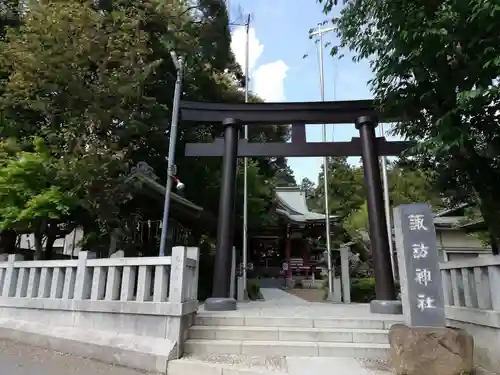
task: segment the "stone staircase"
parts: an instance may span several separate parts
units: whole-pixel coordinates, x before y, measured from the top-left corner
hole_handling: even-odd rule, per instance
[[[257,374],[289,374],[286,364],[286,358],[293,357],[358,359],[385,363],[388,357],[388,330],[392,324],[397,323],[379,318],[370,318],[336,317],[328,318],[295,317],[235,316],[220,314],[202,314],[197,316],[195,325],[190,328],[184,350],[187,358],[170,362],[167,372],[168,375],[179,375],[189,373],[193,375],[232,374],[250,375]]]

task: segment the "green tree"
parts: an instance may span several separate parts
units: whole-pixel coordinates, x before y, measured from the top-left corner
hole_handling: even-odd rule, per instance
[[[141,198],[133,195],[132,187],[124,184],[132,166],[143,160],[151,165],[163,183],[166,178],[166,157],[170,123],[173,89],[176,73],[169,54],[172,49],[187,56],[184,99],[221,102],[243,102],[244,97],[234,76],[242,73],[231,54],[227,14],[223,3],[208,1],[143,2],[137,1],[102,1],[98,2],[57,0],[33,3],[17,29],[10,28],[0,44],[0,71],[5,72],[5,79],[0,81],[1,137],[15,137],[22,145],[35,136],[43,137],[52,157],[67,160],[67,169],[73,171],[77,183],[86,186],[82,200],[85,210],[78,212],[78,224],[89,225],[95,236],[105,238],[110,231],[138,215],[147,217],[157,215],[157,209],[140,203]],[[186,197],[210,211],[217,213],[220,182],[220,159],[185,158],[183,154],[185,142],[209,140],[221,133],[221,124],[197,124],[181,122],[176,161],[181,179],[186,185]],[[271,200],[275,174],[281,173],[286,179],[291,177],[284,159],[268,158],[249,163],[249,210],[251,222],[264,224],[267,220],[260,220]],[[262,140],[286,140],[289,128],[280,126],[251,127],[250,138]],[[237,205],[237,217],[241,218],[241,205]],[[242,183],[238,191],[241,197]]]
[[[362,179],[362,169],[349,163],[346,157],[336,157],[328,159],[328,187],[329,207],[330,215],[346,216],[361,206],[365,200]],[[325,212],[324,185],[324,167],[323,165],[318,177],[318,182],[315,194],[315,198],[312,203],[312,207],[320,212]]]
[[[379,2],[375,0],[350,1],[333,21],[341,44],[331,51],[336,54],[341,47],[353,51],[356,59],[369,59],[375,76],[371,83],[373,91],[382,111],[401,116],[405,119],[396,125],[395,130],[401,135],[419,142],[414,151],[416,156],[424,158],[439,175],[454,178],[449,181],[462,184],[457,188],[470,191],[477,202],[495,241],[500,244],[500,202],[497,198],[496,190],[500,183],[499,151],[500,147],[500,121],[498,114],[500,103],[500,92],[497,80],[500,75],[500,34],[494,30],[500,30],[500,8],[497,2],[479,0],[434,2],[421,0],[413,1]],[[323,5],[326,13],[331,12],[334,2],[330,0],[318,0]]]
[[[10,141],[4,141],[0,146],[2,157],[0,168],[0,229],[13,229],[21,233],[34,233],[35,239],[35,259],[40,259],[42,254],[42,243],[45,237],[47,244],[47,252],[51,251],[53,243],[60,236],[68,233],[75,227],[66,225],[70,220],[71,215],[79,205],[79,185],[73,182],[74,170],[68,174],[64,159],[52,157],[39,137],[33,142],[31,151],[24,151]]]
[[[307,178],[303,178],[300,185],[301,190],[305,193],[307,201],[314,199],[316,191],[316,188],[314,182],[313,182]]]
[[[431,205],[432,209],[436,212],[442,209],[445,203],[440,194],[435,188],[433,184],[433,176],[428,172],[412,168],[399,166],[398,163],[388,163],[389,198],[391,203],[391,207],[395,207],[402,204],[419,203],[426,203]],[[358,209],[352,211],[346,218],[344,222],[344,226],[347,231],[352,237],[360,239],[365,238],[364,234],[368,232],[368,211],[365,201]]]

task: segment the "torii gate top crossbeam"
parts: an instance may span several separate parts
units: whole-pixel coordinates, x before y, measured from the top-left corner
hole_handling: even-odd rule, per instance
[[[354,101],[307,102],[263,103],[216,103],[181,101],[181,116],[183,120],[192,121],[221,122],[228,118],[235,118],[243,124],[262,124],[275,125],[296,123],[307,124],[353,124],[359,116],[369,116],[379,121],[388,122],[398,120],[393,118],[388,118],[375,109],[373,100],[356,100]]]

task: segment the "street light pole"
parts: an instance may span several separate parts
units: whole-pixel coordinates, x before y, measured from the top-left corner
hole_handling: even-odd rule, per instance
[[[325,217],[326,244],[328,267],[328,276],[329,298],[331,300],[333,296],[333,281],[332,262],[330,228],[330,214],[329,209],[328,186],[328,157],[324,156],[323,162],[324,174],[323,172]],[[316,32],[311,33],[311,35],[319,35],[319,59],[320,85],[321,101],[325,101],[324,88],[324,73],[323,50],[323,34],[334,29],[332,28],[323,29],[320,24]],[[326,124],[322,124],[322,141],[327,142],[327,131]]]
[[[177,76],[175,86],[173,103],[171,124],[169,138],[169,145],[167,165],[167,178],[165,192],[165,196],[160,245],[159,255],[164,257],[167,238],[168,220],[170,205],[170,201],[173,182],[175,163],[175,152],[180,104],[180,100],[182,93],[182,88],[184,69],[184,57],[182,56],[177,57],[174,51],[170,53],[177,72]]]

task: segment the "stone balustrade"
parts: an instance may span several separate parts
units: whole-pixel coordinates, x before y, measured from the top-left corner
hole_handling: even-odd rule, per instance
[[[497,371],[500,367],[500,359],[498,355],[498,349],[500,345],[500,256],[487,255],[474,258],[463,259],[439,263],[442,277],[447,323],[451,327],[461,328],[473,335],[475,343],[475,362],[481,366],[491,371]]]
[[[198,308],[197,293],[199,248],[173,247],[172,256],[163,257],[117,258],[91,259],[88,252],[80,252],[77,260],[24,261],[20,255],[11,254],[6,262],[0,262],[0,337],[11,338],[33,344],[33,337],[50,337],[52,347],[63,352],[73,352],[81,356],[82,348],[68,349],[74,341],[87,344],[87,356],[97,359],[150,371],[165,372],[166,360],[182,356],[184,337]],[[117,350],[121,350],[123,355],[116,355]],[[103,348],[113,350],[113,354]],[[129,352],[136,352],[136,357]],[[43,333],[49,328],[47,335]]]

